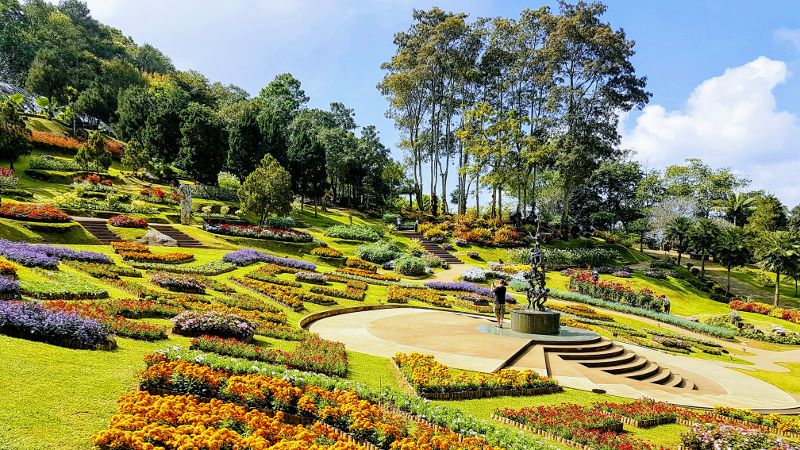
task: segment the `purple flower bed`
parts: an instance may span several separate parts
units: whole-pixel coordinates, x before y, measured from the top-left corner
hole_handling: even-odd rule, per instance
[[[27,267],[38,267],[50,269],[56,269],[60,259],[66,259],[99,263],[110,263],[113,261],[106,255],[88,251],[78,251],[63,247],[44,245],[33,245],[25,243],[0,240],[0,254],[10,260]]]
[[[256,324],[236,315],[230,314],[225,314],[213,310],[205,312],[191,311],[187,311],[173,318],[172,320],[174,324],[173,331],[176,334],[193,337],[204,335],[209,335],[227,338],[234,338],[245,341],[251,340],[257,328]]]
[[[20,286],[18,281],[12,278],[6,277],[0,277],[0,299],[10,299],[17,298],[19,294],[20,290]]]
[[[13,302],[0,302],[0,333],[14,337],[32,340],[70,348],[88,349],[111,348],[115,347],[114,341],[110,339],[106,327],[94,320],[80,317],[69,313],[50,311],[35,303]]]
[[[294,259],[278,257],[250,249],[242,249],[228,253],[223,257],[223,261],[234,264],[238,266],[246,266],[258,262],[264,262],[309,271],[315,270],[316,265],[312,263]]]
[[[476,285],[471,283],[463,282],[443,282],[431,281],[424,284],[427,287],[435,290],[454,291],[459,291],[470,292],[486,296],[494,296],[492,290],[486,287]],[[506,294],[506,303],[516,303],[516,299],[509,294]]]

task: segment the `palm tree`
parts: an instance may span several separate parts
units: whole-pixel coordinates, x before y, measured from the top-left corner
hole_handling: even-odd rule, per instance
[[[732,267],[743,265],[747,263],[752,256],[752,251],[748,240],[746,234],[742,228],[738,227],[732,227],[722,230],[713,253],[716,260],[727,269],[727,282],[726,293],[730,296],[730,284]]]
[[[774,297],[774,306],[778,306],[780,298],[780,277],[782,273],[786,274],[791,273],[794,267],[798,265],[798,259],[800,259],[800,244],[797,237],[791,233],[786,231],[775,231],[764,236],[756,254],[756,258],[761,266],[765,269],[776,273],[776,279]]]
[[[727,196],[722,205],[722,210],[730,221],[736,226],[743,226],[747,218],[754,209],[755,207],[754,202],[756,197],[738,193],[732,193]]]
[[[719,226],[709,219],[701,219],[691,226],[687,237],[690,245],[694,251],[701,255],[701,278],[705,278],[705,263],[707,256],[711,254],[716,247],[720,234],[720,230]]]
[[[692,224],[692,221],[686,217],[677,217],[668,224],[666,230],[666,238],[671,241],[672,241],[678,253],[678,258],[677,262],[680,266],[682,253],[686,251],[688,240],[687,241],[688,234]]]

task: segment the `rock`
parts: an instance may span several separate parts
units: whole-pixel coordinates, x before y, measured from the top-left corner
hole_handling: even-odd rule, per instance
[[[729,319],[733,324],[738,323],[742,321],[741,317],[737,311],[731,311],[728,315]]]
[[[145,236],[135,242],[151,246],[177,246],[177,241],[174,239],[156,230],[151,229],[147,232]]]
[[[785,336],[786,333],[783,327],[779,326],[774,326],[772,330],[772,333],[779,336]]]
[[[701,321],[696,317],[691,317],[687,319],[691,322],[699,323]]]

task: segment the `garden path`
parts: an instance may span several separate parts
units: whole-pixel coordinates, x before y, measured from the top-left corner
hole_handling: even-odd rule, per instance
[[[334,316],[313,322],[309,329],[325,338],[343,342],[351,350],[391,358],[396,352],[416,352],[432,354],[442,363],[454,368],[487,372],[494,370],[530,343],[530,339],[493,333],[487,317],[461,313],[410,308],[399,308],[365,311]],[[722,405],[741,408],[764,409],[785,409],[799,407],[800,403],[791,395],[765,382],[730,368],[718,362],[673,355],[641,347],[623,344],[636,353],[697,383],[699,389],[695,391],[680,390],[651,384],[583,367],[555,358],[546,359],[543,352],[535,353],[536,346],[515,363],[516,368],[528,368],[544,374],[550,373],[564,386],[583,390],[602,389],[610,394],[633,398],[648,397],[688,406],[707,407]],[[769,354],[762,357],[769,362]]]

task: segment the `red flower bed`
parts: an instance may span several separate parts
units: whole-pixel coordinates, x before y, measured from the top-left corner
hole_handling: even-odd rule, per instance
[[[751,302],[735,299],[730,302],[728,306],[733,310],[756,313],[758,314],[767,315],[788,321],[794,323],[800,323],[800,310],[794,309],[787,309],[779,307],[775,307],[770,305],[758,302]]]
[[[633,306],[652,309],[660,309],[660,304],[654,292],[647,288],[637,289],[633,289],[631,285],[606,280],[602,280],[595,282],[592,278],[592,274],[586,271],[575,271],[570,276],[569,289],[578,293],[608,301],[624,303]]]
[[[80,175],[73,176],[73,180],[77,182],[83,182],[96,185],[112,186],[114,182],[110,179],[103,179],[97,174],[92,173],[84,177]]]
[[[118,215],[110,218],[109,221],[111,225],[116,227],[137,228],[148,228],[148,223],[146,219],[125,215]]]
[[[45,132],[36,131],[32,131],[30,138],[30,141],[35,143],[53,147],[71,150],[76,150],[81,146],[81,142],[76,139]]]
[[[0,217],[20,220],[46,222],[67,222],[71,221],[70,216],[63,211],[51,205],[46,205],[23,203],[5,203],[0,206]]]
[[[105,150],[117,157],[121,156],[124,152],[124,145],[122,142],[112,139],[107,139],[105,142]]]

